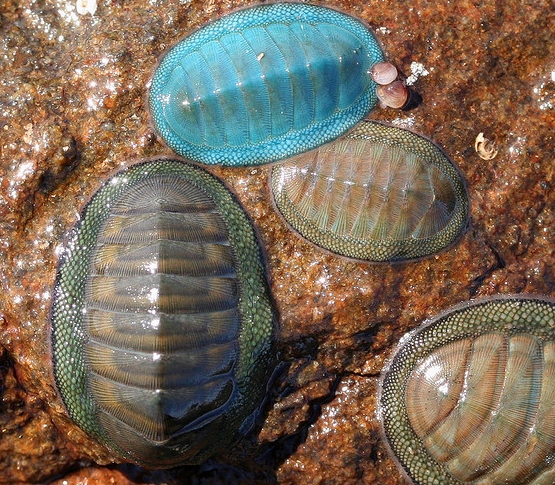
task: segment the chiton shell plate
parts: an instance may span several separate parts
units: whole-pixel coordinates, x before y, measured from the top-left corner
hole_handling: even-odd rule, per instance
[[[448,247],[460,236],[467,224],[469,209],[466,189],[458,170],[439,148],[426,139],[406,130],[364,120],[346,136],[306,153],[291,158],[275,166],[271,175],[271,188],[276,207],[288,224],[301,235],[316,245],[344,256],[377,262],[406,260],[426,256]]]
[[[278,3],[252,7],[235,12],[201,28],[175,45],[162,59],[153,76],[149,97],[150,110],[155,127],[166,143],[180,155],[208,164],[247,165],[271,162],[308,150],[335,138],[356,124],[376,103],[376,86],[370,75],[371,67],[384,59],[375,37],[364,24],[352,17],[325,7],[296,3]]]
[[[275,317],[270,298],[260,251],[251,223],[231,192],[219,180],[197,166],[174,160],[157,160],[132,166],[106,181],[83,210],[81,220],[70,235],[57,275],[52,312],[52,338],[55,381],[69,414],[82,429],[124,458],[146,467],[161,468],[200,462],[231,442],[236,435],[247,428],[263,399],[273,367],[273,338]]]
[[[460,305],[433,319],[403,339],[383,378],[379,412],[387,442],[402,467],[415,484],[535,485],[555,483],[555,468],[552,463],[555,452],[555,300],[538,297],[516,295],[508,297],[497,297]]]

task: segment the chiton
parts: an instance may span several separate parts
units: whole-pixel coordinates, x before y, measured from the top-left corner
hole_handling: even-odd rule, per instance
[[[555,344],[555,301],[541,297],[517,296],[491,298],[460,305],[433,319],[404,338],[383,377],[379,411],[388,445],[414,483],[421,485],[501,484],[508,485],[555,484]]]
[[[291,158],[273,168],[271,176],[271,188],[276,207],[288,224],[305,238],[321,247],[344,256],[377,262],[406,260],[426,256],[446,248],[458,238],[466,226],[468,217],[468,197],[460,173],[441,150],[428,140],[409,131],[364,120],[346,136],[306,153]]]
[[[153,469],[198,463],[230,443],[235,436],[247,431],[264,397],[273,366],[274,315],[258,243],[250,221],[230,191],[220,181],[196,165],[173,160],[156,160],[135,165],[111,177],[92,197],[70,237],[58,271],[52,310],[52,338],[55,381],[70,416],[82,429],[125,459]]]
[[[288,2],[256,6],[232,13],[198,30],[175,45],[162,59],[154,74],[149,95],[150,112],[155,128],[166,143],[180,155],[208,164],[249,165],[271,162],[314,148],[339,136],[357,123],[376,103],[376,85],[370,73],[373,64],[383,61],[382,52],[374,36],[364,24],[350,16],[328,8],[306,4]]]

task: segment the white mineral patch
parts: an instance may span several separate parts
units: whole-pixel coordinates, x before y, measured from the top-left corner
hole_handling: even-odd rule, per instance
[[[423,64],[418,62],[412,62],[410,66],[411,72],[410,76],[406,80],[406,85],[409,86],[414,84],[421,76],[425,76],[429,75],[429,71],[425,68]]]
[[[95,0],[77,0],[76,3],[76,9],[77,13],[81,15],[85,15],[88,13],[92,15],[96,12],[97,6],[97,1]]]

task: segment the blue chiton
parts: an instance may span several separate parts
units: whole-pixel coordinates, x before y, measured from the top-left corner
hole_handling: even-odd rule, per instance
[[[421,485],[494,485],[545,485],[555,483],[555,468],[552,463],[555,452],[555,300],[518,295],[481,300],[454,307],[405,337],[384,375],[380,400],[380,415],[388,445],[414,483]]]
[[[151,115],[157,131],[167,144],[180,155],[208,164],[251,165],[275,161],[316,147],[337,137],[356,124],[376,103],[376,85],[370,74],[373,64],[383,61],[383,55],[375,38],[365,25],[352,17],[328,8],[300,3],[283,3],[256,6],[235,12],[204,27],[182,40],[164,56],[154,74],[149,96]]]
[[[136,165],[110,178],[90,200],[70,238],[58,272],[52,311],[52,338],[55,382],[71,417],[84,430],[125,459],[154,469],[198,462],[229,444],[240,431],[246,430],[263,399],[273,367],[273,339],[274,317],[259,246],[248,218],[229,190],[216,178],[195,165],[173,160],[159,160]]]
[[[440,149],[424,138],[405,130],[371,122],[361,122],[349,135],[311,151],[294,157],[274,167],[271,180],[272,192],[276,206],[286,221],[305,238],[319,246],[344,256],[371,261],[398,261],[426,256],[445,248],[454,242],[466,227],[468,216],[468,199],[465,187],[458,171]]]

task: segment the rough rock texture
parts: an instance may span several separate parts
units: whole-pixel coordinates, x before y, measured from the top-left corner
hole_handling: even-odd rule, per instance
[[[251,169],[210,169],[229,184],[253,219],[267,254],[268,273],[281,318],[279,333],[283,364],[270,390],[265,415],[257,429],[228,453],[197,467],[154,473],[128,465],[109,465],[115,459],[71,423],[55,391],[51,374],[48,335],[48,316],[58,256],[64,235],[77,219],[79,211],[104,177],[121,167],[144,158],[172,154],[153,133],[145,101],[148,82],[160,54],[187,32],[240,6],[242,2],[195,1],[100,1],[95,14],[78,15],[73,0],[0,0],[0,312],[0,483],[98,483],[173,484],[177,483],[400,484],[404,482],[381,442],[375,410],[377,384],[383,363],[402,335],[425,319],[455,303],[484,295],[526,292],[555,295],[555,182],[554,178],[555,88],[555,4],[550,1],[429,2],[424,0],[377,2],[325,2],[367,21],[375,31],[387,55],[409,78],[424,101],[411,111],[375,110],[369,116],[411,129],[439,143],[460,168],[468,183],[472,214],[470,228],[454,248],[412,264],[378,265],[346,260],[320,250],[291,233],[273,209],[268,192],[268,166]],[[478,133],[496,141],[500,153],[490,161],[482,160],[473,149]]]

